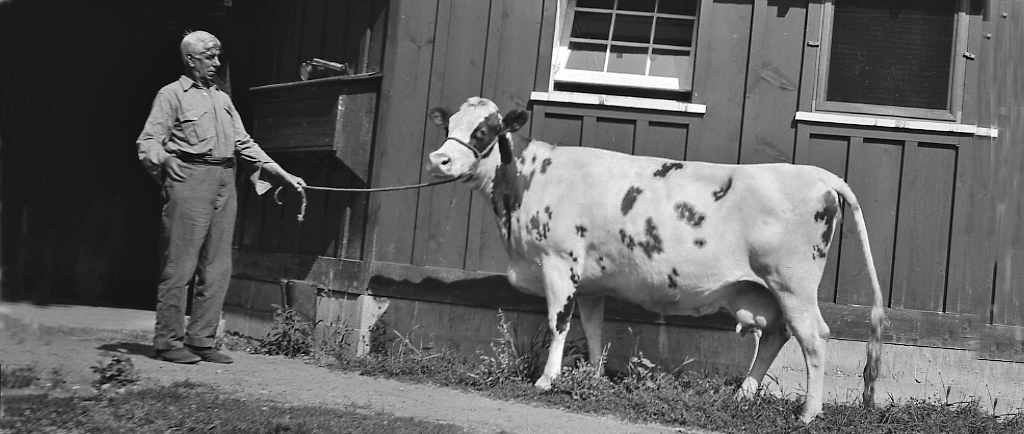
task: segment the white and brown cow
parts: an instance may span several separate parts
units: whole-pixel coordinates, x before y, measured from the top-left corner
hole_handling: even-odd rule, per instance
[[[860,207],[848,184],[833,174],[818,167],[786,164],[730,165],[678,161],[630,155],[586,147],[560,147],[512,134],[526,123],[527,112],[512,109],[503,119],[493,101],[472,97],[453,115],[441,107],[431,110],[430,117],[447,131],[444,143],[429,156],[431,172],[437,177],[462,177],[492,202],[509,260],[508,279],[518,290],[546,297],[552,339],[545,368],[535,386],[546,389],[559,373],[565,340],[574,306],[578,304],[591,361],[600,361],[604,298],[607,294],[662,314],[703,315],[726,309],[738,319],[737,331],[754,331],[762,340],[738,395],[753,397],[773,360],[791,336],[795,336],[803,351],[807,369],[807,394],[801,420],[810,421],[822,410],[825,347],[831,333],[817,306],[817,289],[841,209],[840,196],[851,206],[875,296],[864,378],[864,403],[871,406],[880,355],[883,315],[880,290]]]

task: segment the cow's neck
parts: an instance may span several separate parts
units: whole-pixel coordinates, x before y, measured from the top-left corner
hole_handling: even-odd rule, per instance
[[[511,217],[520,207],[523,193],[527,187],[528,181],[523,171],[523,160],[522,155],[529,143],[529,139],[507,133],[497,139],[504,142],[498,145],[498,152],[492,152],[478,164],[474,178],[476,188],[491,202],[498,221],[503,238],[507,239],[510,232]],[[502,162],[504,153],[505,159],[509,160],[507,164]]]

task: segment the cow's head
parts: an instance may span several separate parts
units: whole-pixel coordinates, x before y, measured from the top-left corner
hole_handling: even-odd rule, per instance
[[[478,162],[494,160],[494,148],[498,146],[502,164],[511,162],[511,150],[507,140],[499,140],[507,133],[519,130],[527,121],[528,115],[524,110],[511,110],[503,119],[498,108],[492,101],[482,98],[474,97],[467,100],[454,115],[442,107],[433,108],[427,113],[434,123],[445,130],[446,138],[440,147],[429,155],[430,171],[434,176],[448,178],[466,175],[478,168]]]

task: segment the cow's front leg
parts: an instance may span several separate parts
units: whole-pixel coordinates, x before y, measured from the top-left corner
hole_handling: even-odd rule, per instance
[[[542,264],[548,313],[548,322],[552,335],[548,356],[542,376],[535,382],[535,387],[545,390],[550,389],[553,380],[559,375],[562,363],[565,341],[568,332],[575,303],[575,288],[578,278],[572,262],[558,257],[545,257]]]
[[[603,356],[602,339],[604,311],[604,296],[596,296],[594,297],[578,297],[577,301],[580,311],[581,320],[584,332],[588,345],[590,364],[595,367],[597,376],[603,375]]]

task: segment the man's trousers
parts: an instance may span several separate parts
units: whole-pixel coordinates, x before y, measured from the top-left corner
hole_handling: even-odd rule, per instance
[[[200,347],[213,346],[231,274],[232,242],[237,206],[234,165],[181,164],[182,170],[186,177],[181,183],[165,178],[163,186],[163,205],[161,243],[161,273],[158,287],[154,349],[165,350],[181,347],[185,344]],[[186,331],[185,314],[189,281],[195,276],[195,287],[190,320]]]

